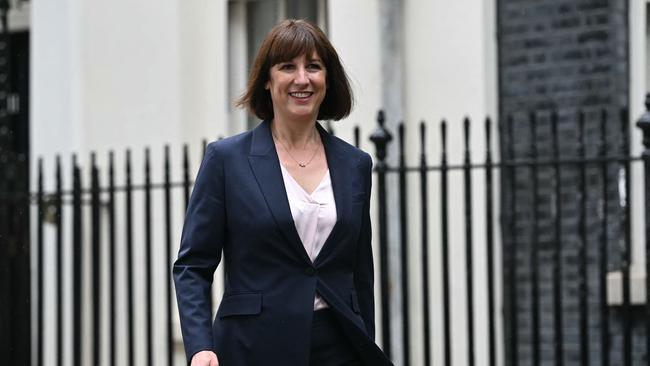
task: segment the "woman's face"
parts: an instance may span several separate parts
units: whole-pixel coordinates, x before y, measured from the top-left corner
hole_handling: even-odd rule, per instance
[[[265,87],[271,94],[274,114],[276,118],[292,120],[316,120],[320,106],[325,97],[326,89],[326,70],[324,64],[315,52],[309,57],[303,54],[288,61],[279,63],[270,68],[270,78]]]

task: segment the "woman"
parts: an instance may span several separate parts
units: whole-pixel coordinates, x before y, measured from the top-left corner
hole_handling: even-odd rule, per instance
[[[373,266],[369,209],[372,161],[369,155],[330,135],[317,123],[318,119],[342,119],[350,113],[352,97],[347,77],[336,52],[322,31],[304,20],[287,20],[274,27],[263,41],[253,66],[246,92],[238,102],[264,121],[253,130],[210,144],[200,168],[187,212],[178,258],[174,265],[174,275],[183,336],[188,361],[194,366],[214,366],[263,365],[280,366],[391,365],[374,342]],[[225,291],[213,324],[211,320],[211,282],[222,252],[225,264]]]

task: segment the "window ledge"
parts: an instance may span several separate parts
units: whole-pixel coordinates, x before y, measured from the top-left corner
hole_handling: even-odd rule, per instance
[[[611,306],[619,306],[623,304],[623,292],[622,277],[623,279],[622,271],[613,271],[607,273],[607,303]],[[634,271],[630,271],[630,305],[641,305],[646,303],[646,274],[642,271]]]

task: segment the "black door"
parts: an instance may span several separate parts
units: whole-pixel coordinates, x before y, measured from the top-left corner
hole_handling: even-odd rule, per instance
[[[29,65],[29,32],[11,32],[0,34],[0,271],[0,340],[0,363],[11,365],[31,365],[30,353],[31,333],[30,310],[30,287],[29,202],[28,198],[29,186],[29,126],[28,107]]]

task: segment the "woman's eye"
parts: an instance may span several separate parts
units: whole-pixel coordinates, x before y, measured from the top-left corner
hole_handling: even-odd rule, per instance
[[[279,69],[282,70],[289,70],[293,68],[293,65],[289,64],[284,64],[280,65]]]
[[[319,64],[312,64],[308,65],[308,68],[316,70],[321,70],[322,68],[323,67]]]

